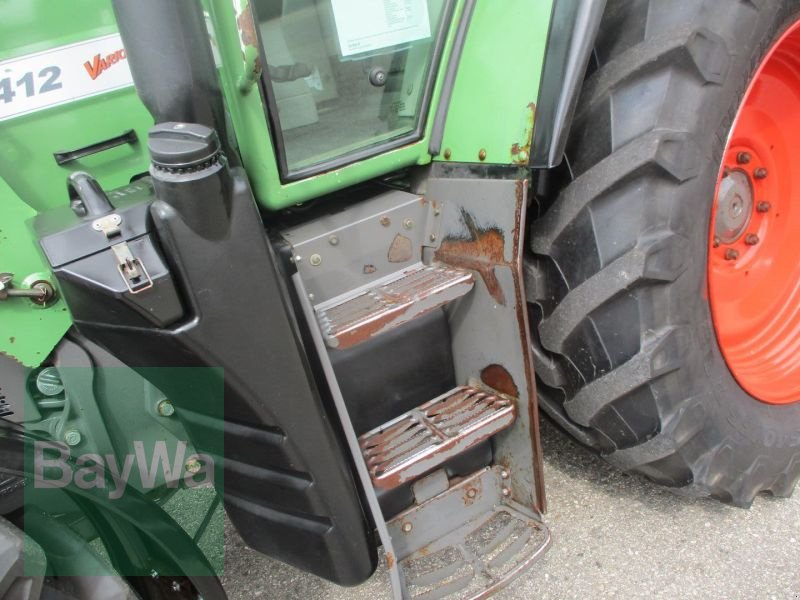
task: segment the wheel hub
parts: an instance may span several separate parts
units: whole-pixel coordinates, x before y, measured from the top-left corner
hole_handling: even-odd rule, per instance
[[[717,215],[715,229],[716,236],[721,244],[732,244],[740,238],[749,224],[753,208],[753,192],[750,179],[745,171],[735,170],[725,175],[720,182],[717,200]]]
[[[723,158],[712,213],[708,262],[709,299],[719,346],[731,372],[741,386],[754,398],[770,404],[788,404],[800,402],[800,168],[796,161],[796,144],[800,136],[800,21],[781,36],[758,67],[737,114]]]

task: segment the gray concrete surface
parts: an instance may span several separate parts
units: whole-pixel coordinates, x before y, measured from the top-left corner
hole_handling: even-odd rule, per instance
[[[549,511],[545,519],[553,534],[554,545],[539,563],[495,597],[499,599],[641,598],[800,599],[800,493],[788,501],[760,496],[749,511],[732,508],[710,500],[692,500],[679,497],[638,477],[621,474],[579,446],[548,421],[542,426]],[[388,579],[382,568],[363,587],[344,589],[262,556],[246,547],[229,523],[225,531],[225,586],[232,599],[346,600],[390,598]]]

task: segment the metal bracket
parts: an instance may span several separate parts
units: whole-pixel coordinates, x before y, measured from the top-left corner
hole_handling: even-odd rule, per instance
[[[103,233],[108,239],[121,234],[120,226],[122,222],[122,218],[117,214],[109,214],[92,222],[92,228]]]
[[[117,269],[131,294],[136,294],[153,287],[153,282],[147,271],[145,266],[139,258],[134,256],[131,252],[127,242],[122,242],[111,246],[117,265]]]

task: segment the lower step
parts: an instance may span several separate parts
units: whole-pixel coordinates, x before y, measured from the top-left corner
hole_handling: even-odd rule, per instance
[[[373,482],[377,488],[392,489],[419,477],[510,426],[516,418],[516,406],[512,400],[494,395],[469,386],[462,386],[442,395],[361,436],[359,442]]]
[[[393,518],[388,525],[401,575],[402,597],[409,600],[472,599],[485,598],[507,585],[540,558],[549,547],[552,538],[539,515],[515,502],[508,471],[502,467],[497,466],[484,469],[451,485],[447,490]]]

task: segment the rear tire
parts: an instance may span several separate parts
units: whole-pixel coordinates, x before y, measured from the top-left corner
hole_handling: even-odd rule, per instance
[[[586,81],[566,152],[573,178],[547,212],[531,225],[531,254],[526,264],[540,402],[545,410],[580,441],[599,451],[609,462],[695,496],[711,496],[738,506],[749,506],[760,491],[788,497],[800,475],[800,403],[768,405],[748,395],[733,378],[718,347],[708,301],[706,268],[710,218],[720,163],[733,120],[752,75],[774,40],[800,17],[800,3],[795,0],[609,0],[596,47],[596,68]]]

